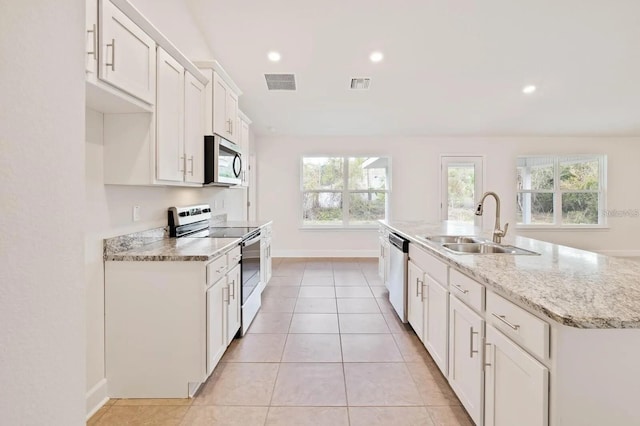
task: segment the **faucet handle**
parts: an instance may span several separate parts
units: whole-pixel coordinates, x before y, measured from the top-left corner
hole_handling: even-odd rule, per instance
[[[505,223],[505,226],[503,231],[502,232],[502,237],[506,236],[509,224],[510,223]]]

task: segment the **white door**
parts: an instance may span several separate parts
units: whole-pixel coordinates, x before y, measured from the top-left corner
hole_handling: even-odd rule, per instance
[[[427,273],[425,276],[424,303],[425,316],[424,317],[424,340],[425,346],[444,375],[448,376],[448,337],[449,293],[447,289],[442,286]]]
[[[467,156],[441,156],[441,219],[467,223],[480,226],[480,217],[475,215],[475,206],[481,195],[483,190],[483,157]]]
[[[419,339],[424,342],[424,334],[423,330],[425,311],[424,313],[423,293],[425,290],[425,272],[410,260],[408,262],[408,283],[407,287],[408,311],[408,321],[414,330]]]
[[[236,265],[227,275],[227,282],[229,291],[227,317],[228,323],[227,332],[227,345],[230,344],[240,327],[241,321],[241,293],[240,295],[241,278],[240,265]]]
[[[481,426],[483,421],[483,373],[482,356],[483,322],[482,318],[456,298],[450,296],[449,331],[449,383],[475,423]]]
[[[184,115],[185,119],[184,138],[186,163],[185,182],[198,183],[202,184],[204,181],[204,118],[205,86],[201,83],[190,73],[186,71],[185,76],[185,110]]]
[[[156,117],[157,125],[156,145],[157,167],[157,180],[180,182],[184,180],[185,161],[184,142],[184,69],[178,62],[162,49],[158,48]]]
[[[227,331],[226,310],[227,302],[226,297],[227,289],[224,277],[208,289],[206,293],[207,315],[207,375],[210,375],[227,348]]]
[[[100,0],[99,45],[99,78],[104,81],[150,104],[154,103],[156,86],[154,69],[156,65],[156,45],[154,40],[150,37],[122,12],[108,0]]]
[[[546,426],[548,422],[548,386],[549,374],[548,369],[528,354],[491,325],[487,325],[486,336],[487,351],[485,373],[485,424],[492,426],[507,426],[516,424],[520,426]]]

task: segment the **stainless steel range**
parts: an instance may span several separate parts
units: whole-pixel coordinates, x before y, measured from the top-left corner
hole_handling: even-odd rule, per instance
[[[211,212],[210,206],[205,204],[185,207],[171,207],[168,211],[168,219],[170,236],[180,238],[241,238],[242,255],[241,264],[241,270],[242,284],[241,288],[242,310],[241,314],[242,320],[241,335],[245,334],[261,305],[261,295],[256,291],[260,283],[260,269],[261,265],[260,256],[260,247],[261,235],[259,227],[239,226],[240,227],[210,226]]]

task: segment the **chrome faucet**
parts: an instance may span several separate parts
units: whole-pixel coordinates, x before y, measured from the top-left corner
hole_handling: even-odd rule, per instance
[[[505,224],[504,230],[500,230],[500,200],[498,195],[494,192],[485,192],[482,197],[480,201],[477,205],[475,213],[476,216],[482,216],[483,212],[483,204],[486,197],[491,195],[495,198],[496,202],[496,217],[494,229],[493,234],[493,242],[499,244],[501,243],[501,239],[506,235],[508,227],[508,223]]]

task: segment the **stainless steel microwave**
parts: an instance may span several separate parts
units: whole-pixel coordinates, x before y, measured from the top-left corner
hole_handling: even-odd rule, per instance
[[[205,165],[204,164],[205,177],[204,184],[209,185],[230,186],[240,184],[243,167],[242,158],[242,153],[240,147],[234,143],[225,139],[218,135],[207,135],[205,138],[205,147],[204,151]]]

